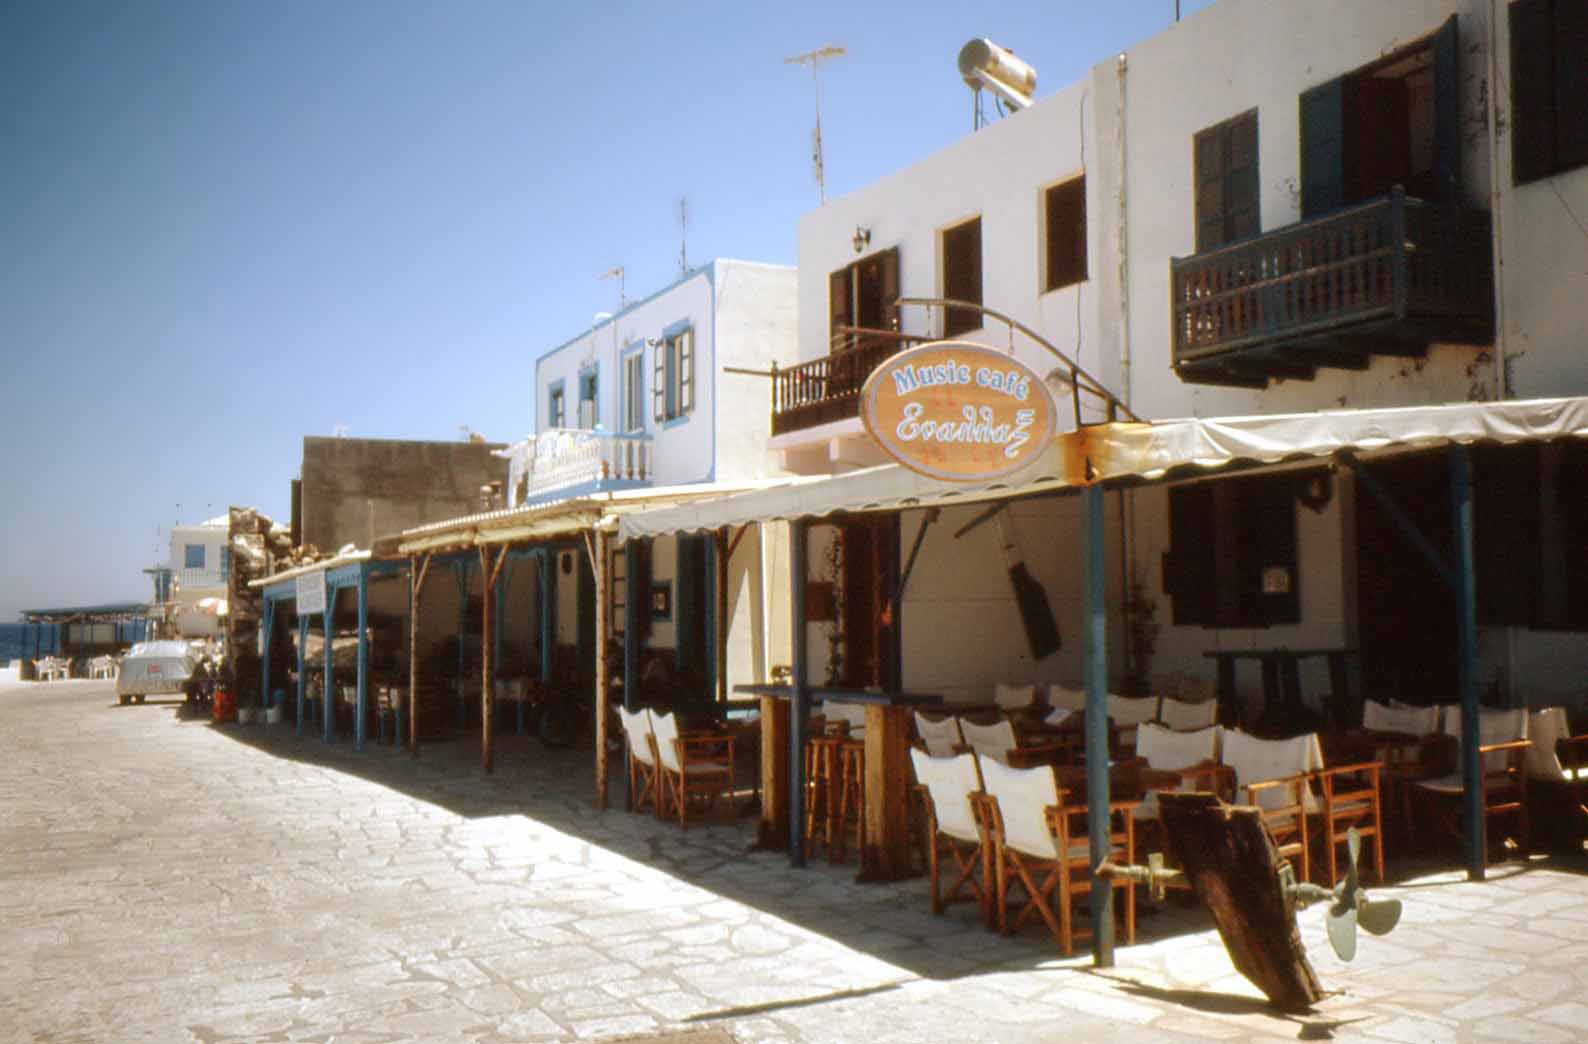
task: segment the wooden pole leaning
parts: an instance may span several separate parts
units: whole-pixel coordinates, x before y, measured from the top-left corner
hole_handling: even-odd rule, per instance
[[[488,774],[494,772],[494,678],[493,647],[495,590],[499,575],[507,556],[506,546],[494,553],[489,547],[481,546],[479,551],[482,585],[482,683],[481,708],[482,770]]]
[[[431,552],[410,560],[409,655],[409,681],[407,701],[408,747],[410,754],[418,756],[418,716],[417,712],[418,670],[417,638],[419,621],[419,612],[422,592],[432,558]]]

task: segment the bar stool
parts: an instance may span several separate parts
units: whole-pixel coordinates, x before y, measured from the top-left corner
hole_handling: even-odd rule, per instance
[[[839,758],[843,737],[823,733],[812,737],[806,741],[805,758],[806,800],[805,805],[805,837],[807,852],[812,852],[818,839],[825,846],[831,860],[834,852],[834,837],[841,781]]]
[[[865,775],[865,740],[845,736],[839,742],[840,776],[840,794],[836,828],[837,840],[836,851],[830,845],[829,856],[835,862],[844,860],[851,827],[853,828],[857,853],[864,849],[865,841],[864,779]]]

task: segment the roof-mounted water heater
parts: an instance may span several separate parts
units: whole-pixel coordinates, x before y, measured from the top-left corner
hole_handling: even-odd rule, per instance
[[[1030,65],[1015,56],[1013,52],[985,38],[976,38],[964,45],[958,55],[958,67],[963,80],[978,95],[973,130],[980,125],[979,93],[984,88],[993,92],[998,99],[1013,109],[1024,109],[1031,105],[1036,87],[1036,72]]]

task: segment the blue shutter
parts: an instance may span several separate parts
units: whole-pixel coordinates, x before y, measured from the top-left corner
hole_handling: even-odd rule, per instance
[[[1302,181],[1302,218],[1311,218],[1338,209],[1344,202],[1343,109],[1343,79],[1336,79],[1305,91],[1300,98]]]
[[[1461,203],[1461,133],[1458,19],[1453,14],[1438,31],[1434,46],[1434,135],[1435,151],[1434,172],[1438,183],[1437,198],[1441,203],[1453,206]]]

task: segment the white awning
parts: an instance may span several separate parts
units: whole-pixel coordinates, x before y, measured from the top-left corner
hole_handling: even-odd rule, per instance
[[[1095,425],[1059,436],[1029,468],[994,483],[944,483],[893,464],[840,475],[793,478],[756,492],[622,516],[616,524],[620,540],[774,520],[979,502],[1087,485],[1090,481],[1159,480],[1172,470],[1215,469],[1238,463],[1263,464],[1330,455],[1343,450],[1373,451],[1394,448],[1428,448],[1455,443],[1505,443],[1588,436],[1588,397],[1477,403]]]

